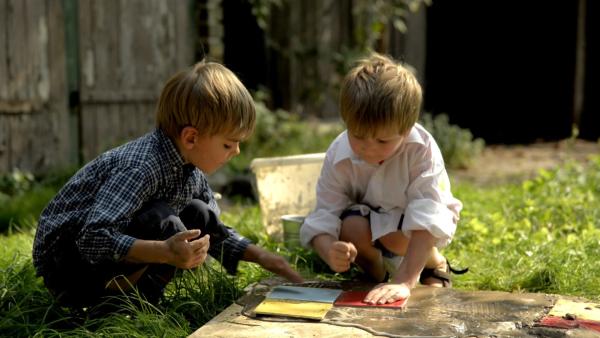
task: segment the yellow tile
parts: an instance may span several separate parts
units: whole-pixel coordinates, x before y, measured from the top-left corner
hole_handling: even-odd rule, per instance
[[[286,316],[313,319],[323,319],[326,314],[332,307],[332,303],[310,302],[302,301],[280,300],[266,299],[255,308],[255,313],[259,314],[274,315]]]

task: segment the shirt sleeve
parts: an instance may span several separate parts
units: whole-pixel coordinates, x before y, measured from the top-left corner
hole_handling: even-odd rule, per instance
[[[136,239],[121,232],[127,225],[134,211],[138,209],[147,196],[149,196],[156,185],[151,181],[151,175],[145,175],[143,171],[137,168],[130,168],[112,172],[109,177],[102,185],[98,191],[93,204],[90,208],[87,219],[76,241],[78,248],[84,259],[93,264],[103,261],[117,261],[126,255]]]
[[[211,246],[208,252],[213,258],[217,259],[229,274],[234,275],[237,273],[237,268],[240,260],[242,260],[244,252],[252,242],[239,234],[232,228],[228,227],[229,237],[221,243],[215,246]]]
[[[328,234],[337,239],[339,237],[341,226],[340,214],[349,206],[351,202],[346,193],[345,189],[345,185],[341,182],[343,174],[334,167],[333,158],[329,152],[325,159],[317,185],[316,192],[316,206],[314,211],[308,215],[300,229],[300,240],[302,245],[308,248],[312,239],[319,234]]]
[[[454,235],[459,217],[459,213],[462,208],[462,203],[453,196],[450,189],[450,182],[444,166],[443,158],[439,149],[433,139],[427,147],[416,145],[408,151],[413,152],[410,156],[410,183],[407,192],[408,202],[402,227],[403,234],[409,238],[413,230],[427,230],[437,239],[436,246],[441,248],[449,244]]]
[[[245,251],[252,242],[238,233],[230,227],[227,227],[229,233],[229,237],[221,243],[215,246],[211,246],[208,251],[209,255],[219,261],[229,274],[234,275],[237,273],[237,269],[239,262],[243,257]],[[213,211],[218,217],[220,214],[220,209],[217,202],[214,197],[214,194],[208,183],[205,176],[201,173],[199,192],[195,197],[205,202]]]

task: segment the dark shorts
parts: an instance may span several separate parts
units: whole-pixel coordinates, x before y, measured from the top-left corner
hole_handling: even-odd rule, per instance
[[[362,215],[361,210],[357,210],[345,209],[340,216],[340,219],[343,220],[350,216],[360,216],[366,218],[370,225],[370,214]],[[397,255],[387,249],[379,240],[374,240],[374,247],[378,248],[382,252],[382,256],[391,258],[397,256]],[[404,215],[402,215],[399,222],[398,226],[398,230],[401,230],[404,217]]]
[[[119,291],[111,291],[106,288],[106,284],[113,278],[120,275],[127,276],[147,266],[146,270],[136,284],[136,290],[150,302],[156,303],[162,295],[165,287],[175,273],[176,267],[165,264],[135,264],[123,262],[106,262],[98,264],[92,264],[82,259],[77,247],[73,238],[61,238],[57,244],[57,250],[50,264],[49,272],[44,278],[44,283],[61,305],[73,307],[83,307],[97,304],[107,297],[123,294]],[[123,232],[137,239],[152,240],[164,240],[181,231],[206,226],[207,222],[215,221],[216,217],[205,203],[199,200],[194,200],[178,215],[163,201],[152,201],[145,204],[134,216],[130,227]]]

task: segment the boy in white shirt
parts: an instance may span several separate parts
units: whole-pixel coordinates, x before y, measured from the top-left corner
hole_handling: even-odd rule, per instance
[[[301,242],[306,247],[312,246],[333,271],[340,272],[348,270],[353,261],[376,281],[382,281],[363,300],[368,303],[377,304],[391,303],[410,296],[410,290],[420,280],[423,285],[451,287],[450,272],[465,273],[452,269],[446,259],[438,250],[451,242],[463,203],[453,197],[441,153],[432,136],[417,123],[422,99],[421,87],[412,73],[387,57],[374,53],[351,70],[343,82],[340,97],[340,110],[347,129],[334,140],[328,150],[317,186],[317,204],[315,209],[305,220],[300,232]],[[388,284],[388,272],[393,274]]]

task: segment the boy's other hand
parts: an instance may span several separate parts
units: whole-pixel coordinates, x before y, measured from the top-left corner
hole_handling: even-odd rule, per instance
[[[285,278],[291,282],[296,283],[301,283],[304,281],[300,274],[292,268],[286,260],[281,256],[272,253],[251,243],[244,253],[244,260],[251,262],[255,262],[265,269]]]
[[[327,254],[327,258],[328,264],[333,271],[338,272],[343,272],[349,270],[351,264],[356,258],[357,254],[357,250],[353,243],[340,241],[336,241],[331,244]]]
[[[363,301],[370,304],[381,304],[392,303],[401,299],[406,299],[410,297],[410,289],[407,284],[403,283],[381,283],[369,292]]]
[[[209,247],[210,236],[206,235],[201,238],[196,239],[200,234],[200,230],[195,229],[193,230],[187,230],[178,233],[165,240],[171,254],[171,258],[169,264],[173,265],[179,268],[186,269],[194,268],[200,265],[205,261]]]

